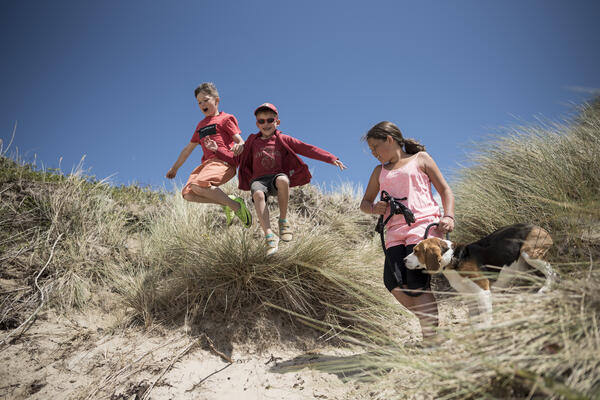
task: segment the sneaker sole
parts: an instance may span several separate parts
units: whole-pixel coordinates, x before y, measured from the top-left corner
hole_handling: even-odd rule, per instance
[[[241,197],[238,197],[233,195],[229,195],[228,197],[237,202],[242,206],[243,203],[244,210],[244,214],[246,217],[246,223],[242,222],[243,226],[247,228],[250,228],[252,224],[252,216],[245,203]],[[238,202],[237,200],[238,198],[243,201],[242,202]]]
[[[230,208],[226,206],[223,206],[223,210],[225,214],[226,218],[226,223],[228,226],[232,224],[234,218],[233,211],[229,211],[225,208]]]
[[[244,213],[246,217],[246,221],[248,222],[244,223],[242,222],[245,227],[248,228],[252,225],[252,216],[250,212],[247,207],[247,206],[244,205]]]

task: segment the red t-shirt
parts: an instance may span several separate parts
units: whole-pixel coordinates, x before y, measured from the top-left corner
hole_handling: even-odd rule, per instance
[[[259,136],[253,141],[251,150],[252,158],[252,180],[262,176],[280,173],[283,172],[283,153],[284,149],[276,145],[276,137],[273,135],[266,140]]]
[[[233,115],[221,111],[218,115],[206,117],[198,123],[190,142],[199,143],[203,151],[202,163],[210,159],[220,159],[224,161],[229,161],[223,158],[220,153],[223,153],[231,158],[233,154],[230,149],[233,143],[233,136],[241,133],[237,120]],[[217,143],[218,149],[216,153],[206,148],[204,141],[205,136],[208,136]]]

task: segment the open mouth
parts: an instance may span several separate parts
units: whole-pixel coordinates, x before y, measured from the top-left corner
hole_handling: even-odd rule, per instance
[[[202,112],[207,112],[208,111],[208,107],[201,109],[204,111]]]

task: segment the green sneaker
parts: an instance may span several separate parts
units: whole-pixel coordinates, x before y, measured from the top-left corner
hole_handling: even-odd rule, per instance
[[[232,209],[230,207],[226,206],[222,206],[222,208],[225,214],[226,218],[226,223],[227,225],[231,225],[232,223],[234,214]]]
[[[241,197],[237,197],[233,195],[229,195],[230,198],[240,204],[240,209],[234,212],[236,216],[240,219],[243,225],[247,228],[249,228],[252,224],[252,217],[250,211],[248,210],[244,201]]]

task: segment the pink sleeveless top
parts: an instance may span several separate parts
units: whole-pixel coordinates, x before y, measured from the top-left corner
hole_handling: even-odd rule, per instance
[[[427,226],[431,223],[439,221],[441,215],[439,207],[433,197],[430,180],[426,173],[419,169],[417,160],[419,157],[418,153],[403,166],[393,170],[388,170],[382,166],[379,178],[380,191],[385,190],[392,196],[398,198],[408,197],[401,202],[408,207],[414,214],[416,221],[408,226],[402,214],[393,216],[386,225],[386,232],[385,239],[387,248],[398,245],[407,245],[416,244],[422,240]],[[438,231],[432,228],[429,232],[429,236],[441,237]],[[386,219],[389,214],[389,208],[383,218]]]

